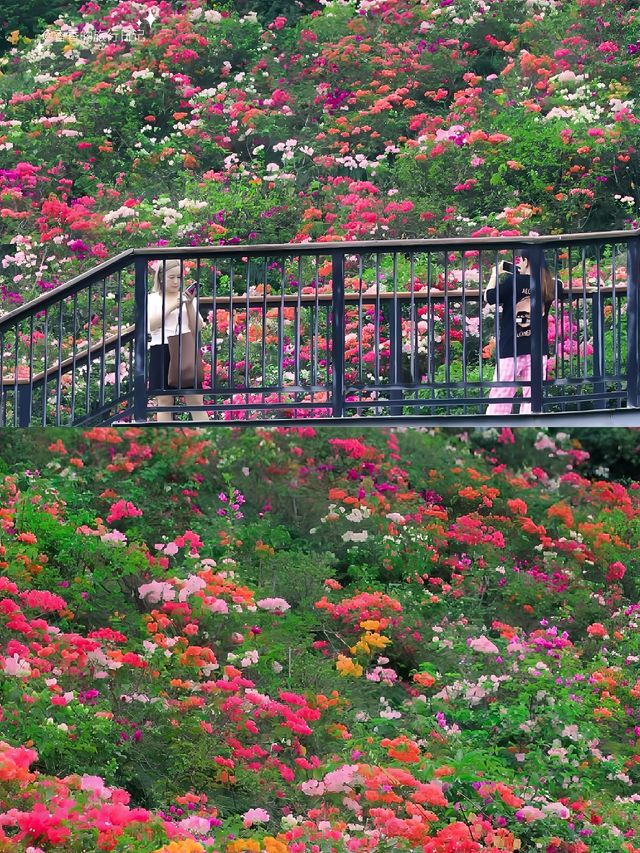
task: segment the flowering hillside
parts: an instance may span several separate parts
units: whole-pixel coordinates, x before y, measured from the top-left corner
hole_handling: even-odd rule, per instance
[[[7,36],[13,45],[3,58],[0,82],[0,207],[3,251],[0,312],[5,311],[127,247],[162,244],[195,245],[441,235],[548,233],[632,227],[637,211],[639,120],[635,87],[640,59],[640,18],[629,0],[339,0],[319,0],[314,11],[290,21],[282,14],[270,22],[201,0],[98,3],[91,0],[31,41],[17,29]]]
[[[635,853],[639,846],[638,532],[640,489],[587,475],[588,454],[566,435],[506,430],[478,433],[284,430],[167,431],[102,429],[10,433],[0,456],[0,669],[0,850],[30,853],[105,851],[148,853],[312,853],[419,850],[425,853],[489,853],[542,850],[546,853]]]

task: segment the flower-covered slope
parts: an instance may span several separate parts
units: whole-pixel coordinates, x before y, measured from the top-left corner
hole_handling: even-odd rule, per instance
[[[638,617],[638,487],[603,480],[583,470],[588,455],[566,436],[504,431],[476,436],[419,432],[320,433],[307,428],[206,433],[100,429],[23,439],[31,446],[31,470],[7,454],[0,510],[0,850],[30,851],[266,851],[270,853],[409,850],[444,853],[542,849],[548,853],[631,853],[638,848]]]
[[[630,227],[637,212],[638,106],[633,84],[640,59],[640,21],[634,4],[623,0],[534,0],[530,2],[450,0],[322,0],[315,11],[291,23],[282,15],[263,27],[253,13],[240,17],[232,9],[192,0],[180,4],[125,1],[113,4],[88,3],[32,41],[15,32],[0,77],[0,210],[5,250],[0,308],[3,312],[129,246],[352,239],[373,237],[566,232]]]

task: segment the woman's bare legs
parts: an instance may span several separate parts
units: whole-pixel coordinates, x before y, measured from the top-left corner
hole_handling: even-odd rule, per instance
[[[201,395],[192,395],[188,396],[185,396],[187,407],[192,406],[200,406],[204,405],[204,397]],[[190,414],[193,421],[209,421],[209,416],[207,412],[203,410],[190,411]]]
[[[173,406],[175,402],[174,396],[157,396],[157,404],[160,406]],[[157,422],[173,422],[173,412],[157,412]]]

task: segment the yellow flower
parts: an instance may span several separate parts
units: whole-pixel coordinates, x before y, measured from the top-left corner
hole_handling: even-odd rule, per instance
[[[342,677],[350,676],[359,677],[363,674],[363,667],[359,664],[356,663],[351,659],[343,655],[339,655],[336,664],[336,668]]]
[[[380,628],[380,624],[379,620],[365,620],[360,623],[359,627],[367,631],[376,631]]]
[[[367,631],[362,639],[367,644],[373,648],[383,649],[391,642],[390,638],[375,632],[371,632]]]
[[[7,41],[13,45],[15,45],[18,41],[20,37],[20,35],[19,30],[15,30],[11,32],[9,36],[7,36]]]

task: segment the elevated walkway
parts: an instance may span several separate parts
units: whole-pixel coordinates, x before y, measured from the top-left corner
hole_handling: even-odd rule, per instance
[[[156,411],[174,412],[174,424],[187,422],[194,410],[192,395],[201,395],[211,424],[337,424],[473,426],[512,425],[640,425],[638,402],[638,288],[640,284],[640,231],[535,237],[347,242],[129,250],[0,318],[0,425],[154,424]],[[180,263],[181,287],[198,283],[197,309],[207,320],[199,341],[205,368],[203,386],[179,389],[190,397],[189,408],[174,389],[161,389],[174,403],[159,409],[148,387],[147,295],[153,266],[173,260]],[[496,324],[495,311],[484,299],[492,269],[503,259],[513,263],[524,245],[534,248],[531,261],[531,378],[525,382],[494,381]],[[540,270],[543,257],[558,285],[548,325],[549,364],[543,376],[544,329],[542,324]],[[511,415],[485,415],[490,391],[503,393],[491,402],[511,402],[512,385],[531,394],[531,414],[518,414],[519,392]]]

